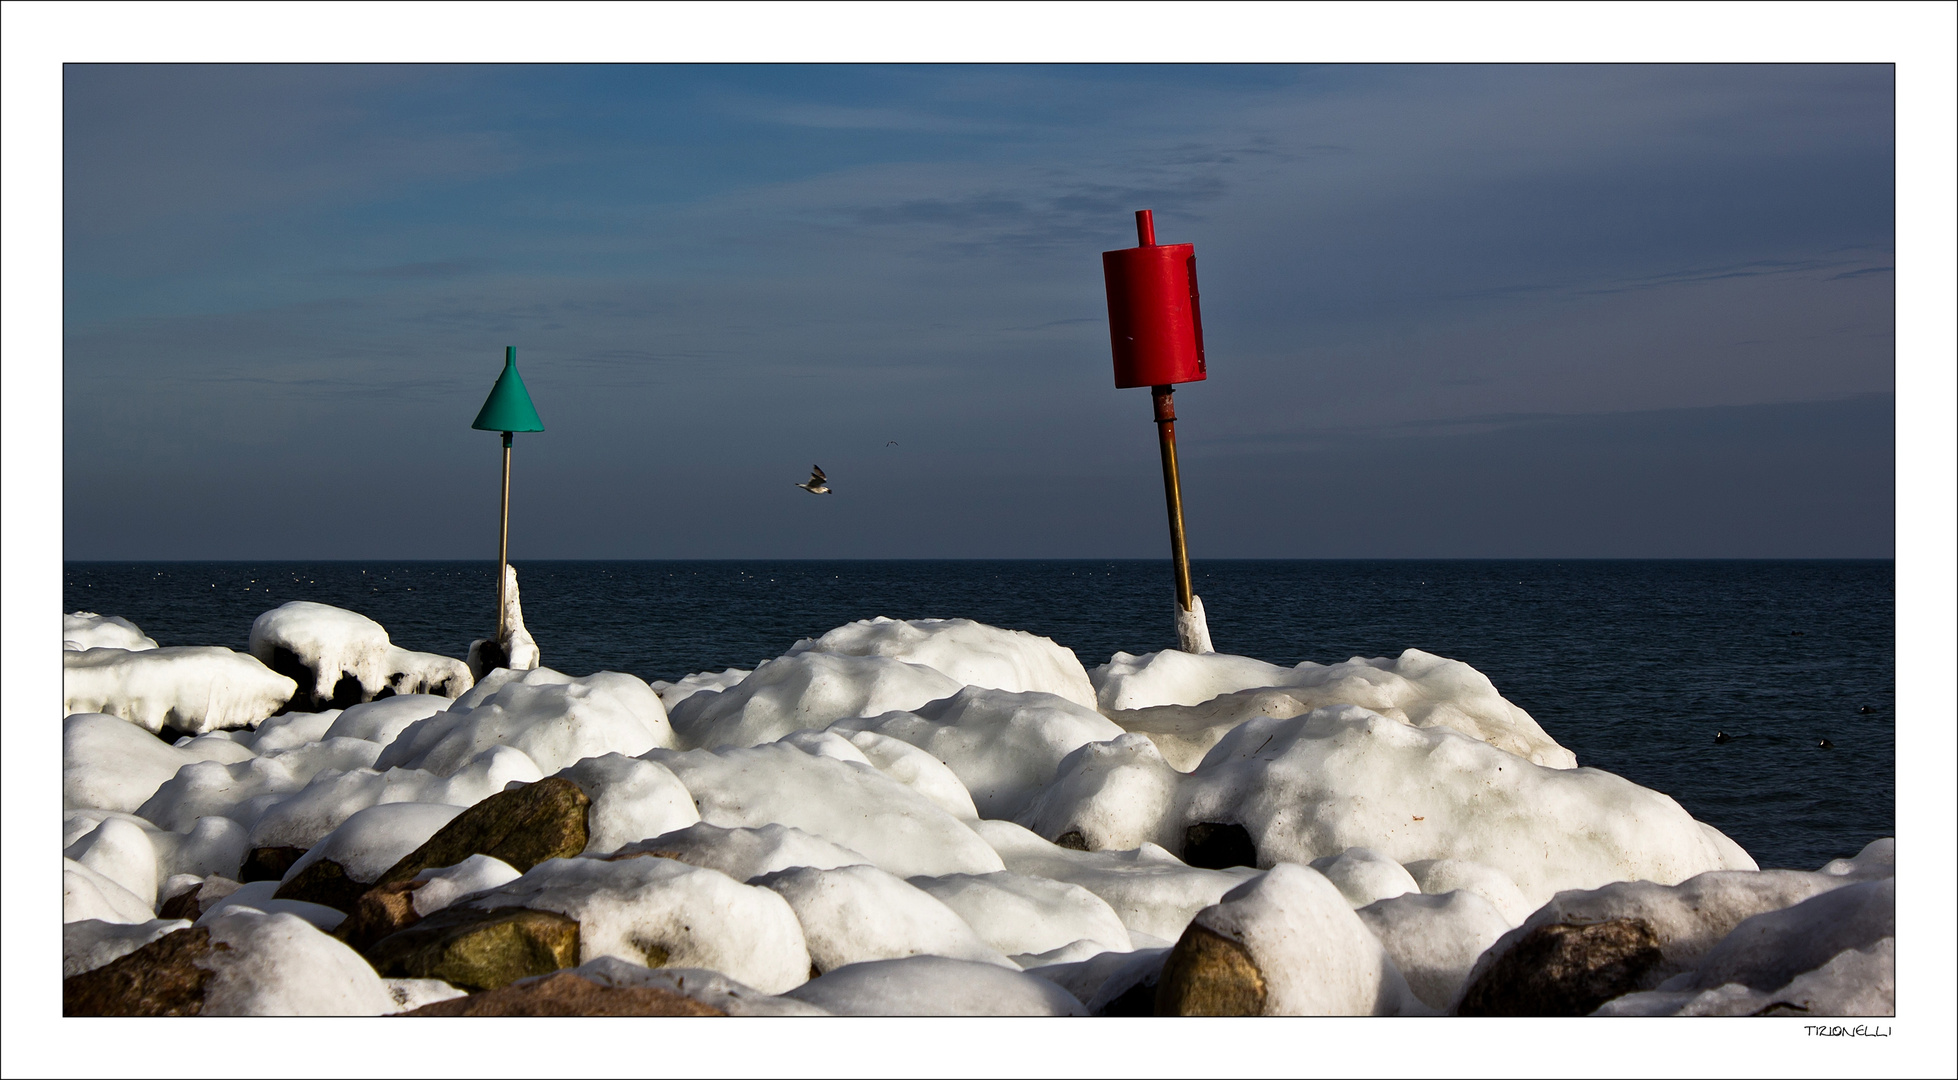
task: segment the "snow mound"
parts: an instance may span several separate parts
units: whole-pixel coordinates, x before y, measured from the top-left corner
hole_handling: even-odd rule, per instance
[[[118,923],[91,919],[65,923],[63,927],[63,979],[102,967],[169,933],[191,927],[190,921],[179,919],[157,919],[140,923]]]
[[[103,616],[93,612],[79,611],[63,615],[63,649],[67,651],[85,651],[96,648],[112,648],[133,651],[150,650],[158,647],[156,642],[141,631],[135,624],[121,617]]]
[[[504,790],[511,782],[528,783],[542,779],[544,775],[523,752],[500,746],[485,751],[447,778],[423,770],[392,768],[383,773],[371,768],[329,769],[314,774],[297,792],[264,800],[250,825],[250,847],[311,847],[356,813],[374,805],[398,803],[428,803],[467,807]]]
[[[1119,737],[1123,730],[1096,712],[1050,693],[1013,692],[968,685],[952,696],[923,704],[912,710],[868,718],[836,721],[830,729],[841,732],[870,731],[911,743],[946,764],[962,783],[981,817],[1000,819],[1014,818],[1053,777],[1061,760],[1084,744]]]
[[[555,774],[575,781],[591,801],[586,814],[589,839],[585,854],[601,854],[616,851],[630,843],[662,835],[700,822],[700,815],[686,786],[667,768],[654,762],[615,753],[585,759]]]
[[[1196,705],[1220,695],[1250,688],[1284,685],[1293,670],[1248,657],[1217,653],[1195,654],[1174,649],[1138,655],[1117,651],[1109,662],[1087,673],[1095,692],[1095,706],[1104,712],[1126,711],[1161,705]]]
[[[989,846],[963,823],[936,804],[866,764],[813,754],[778,743],[740,749],[678,751],[656,750],[641,755],[670,769],[691,792],[703,821],[717,826],[758,828],[770,824],[789,825],[862,854],[875,865],[901,877],[955,873],[987,873],[1005,868]]]
[[[92,807],[133,813],[181,768],[202,758],[171,746],[124,719],[99,713],[81,713],[68,716],[62,725],[62,800],[64,808]]]
[[[298,918],[327,933],[333,932],[345,919],[345,913],[322,904],[275,897],[280,882],[254,881],[239,886],[207,907],[194,925],[204,927],[237,911],[248,911],[261,914],[287,914]]]
[[[1475,893],[1459,889],[1439,895],[1407,893],[1379,900],[1357,909],[1358,916],[1379,941],[1417,999],[1433,1010],[1446,1011],[1465,983],[1479,956],[1509,930],[1511,923],[1492,903]]]
[[[967,619],[927,619],[903,621],[880,617],[839,626],[818,638],[799,641],[788,651],[790,656],[812,652],[857,656],[880,656],[933,668],[960,684],[1016,692],[1050,693],[1090,710],[1096,707],[1095,689],[1075,653],[1051,640],[1022,631],[1001,629]]]
[[[698,968],[670,967],[651,969],[607,956],[567,969],[573,974],[604,987],[661,989],[686,997],[718,1009],[729,1016],[825,1016],[829,1013],[795,999],[765,994],[717,972]]]
[[[149,832],[131,820],[118,817],[103,820],[94,830],[64,849],[64,855],[118,885],[141,901],[147,909],[156,907],[159,881],[157,853]]]
[[[806,981],[811,960],[796,916],[789,904],[773,891],[740,883],[718,871],[658,857],[627,857],[608,860],[580,858],[546,860],[509,884],[459,900],[458,907],[493,909],[513,906],[556,912],[578,921],[581,964],[605,955],[651,967],[670,965],[711,969],[767,993],[778,993]]]
[[[795,867],[825,869],[869,863],[862,855],[799,829],[774,823],[757,828],[725,828],[702,822],[618,849],[617,856],[644,854],[668,858],[722,872],[735,880],[750,882],[760,876]]]
[[[624,673],[601,672],[560,683],[507,682],[472,709],[461,704],[408,725],[379,755],[375,768],[403,767],[421,769],[444,776],[454,773],[482,752],[498,745],[523,751],[548,775],[587,758],[615,752],[634,757],[652,748],[673,746],[673,735],[658,697],[643,681]]]
[[[63,819],[64,854],[72,858],[84,853],[96,841],[93,835],[105,821],[116,820],[141,828],[154,856],[154,875],[157,882],[166,883],[173,877],[189,875],[200,879],[215,874],[235,878],[246,852],[247,830],[237,822],[221,817],[199,817],[181,832],[161,828],[146,818],[114,811],[89,809],[67,812]],[[157,895],[167,895],[160,884]]]
[[[878,732],[835,726],[831,732],[845,739],[862,754],[865,761],[892,779],[908,787],[962,821],[971,822],[979,817],[973,798],[959,777],[943,761],[917,746]],[[840,721],[838,725],[848,725],[852,721]]]
[[[729,668],[722,671],[691,674],[673,682],[658,679],[649,684],[659,695],[669,712],[680,702],[696,693],[707,691],[720,691],[736,685],[752,673],[752,669]]]
[[[118,883],[71,858],[63,858],[63,924],[91,919],[118,924],[143,924],[154,919],[155,913],[147,902]]]
[[[932,956],[918,956],[849,965],[827,973],[785,994],[836,1015],[855,1016],[1081,1016],[1087,1013],[1078,1000],[1055,984],[1035,976],[989,964]]]
[[[1123,734],[1107,741],[1086,744],[1062,759],[1052,782],[1035,796],[1016,820],[1044,837],[1090,851],[1135,849],[1145,844],[1182,847],[1182,838],[1172,826],[1171,817],[1182,777],[1168,765],[1153,743],[1141,735]]]
[[[182,831],[191,827],[199,817],[227,816],[249,829],[264,810],[307,785],[318,773],[329,770],[343,771],[371,767],[381,748],[362,739],[336,738],[264,756],[256,756],[227,765],[214,761],[201,761],[184,766],[136,811],[139,815],[166,829]]]
[[[822,729],[837,720],[910,710],[957,692],[961,685],[935,669],[878,656],[854,656],[807,652],[766,661],[739,683],[723,691],[698,691],[675,705],[672,722],[684,745],[709,749],[752,746],[773,741],[800,729]]]
[[[1412,874],[1400,864],[1364,847],[1355,847],[1333,856],[1325,856],[1312,861],[1309,865],[1331,881],[1354,908],[1363,908],[1380,900],[1422,891]]]
[[[281,883],[291,881],[315,862],[328,859],[340,865],[349,879],[370,884],[459,815],[465,807],[446,804],[399,802],[372,806],[355,813],[309,849],[285,872]]]
[[[253,727],[285,706],[298,689],[295,681],[271,670],[251,656],[214,646],[189,646],[130,651],[113,647],[63,652],[64,714],[105,712],[158,733],[166,727],[195,734],[216,730]]]
[[[453,704],[450,699],[438,695],[424,694],[403,694],[351,706],[338,713],[320,738],[353,737],[387,746],[414,722],[447,710]]]
[[[990,947],[1007,956],[1040,955],[1084,943],[1096,954],[1109,951],[1126,952],[1132,949],[1130,936],[1113,909],[1099,897],[1079,885],[1004,871],[985,875],[952,875],[912,878],[910,884],[931,895],[953,911]]]
[[[855,963],[920,955],[934,955],[1018,969],[1005,955],[988,945],[955,911],[925,891],[873,866],[859,865],[828,869],[797,867],[756,878],[754,884],[773,890],[788,902],[802,926],[813,968],[817,972],[834,970]]]
[[[245,908],[235,908],[204,924],[216,946],[202,963],[214,973],[205,988],[201,1016],[295,1016],[382,1015],[398,1008],[392,996],[368,962],[348,946],[289,913],[266,914]]]
[[[981,821],[974,828],[997,852],[1009,871],[1023,876],[1044,878],[1081,886],[1107,903],[1130,933],[1173,942],[1180,935],[1196,912],[1218,901],[1223,894],[1259,872],[1245,868],[1219,871],[1190,867],[1157,845],[1147,844],[1130,851],[1078,851],[1058,847],[1022,827],[1007,822]]]
[[[414,880],[424,882],[410,896],[412,907],[418,916],[425,917],[445,908],[460,898],[503,886],[521,877],[521,873],[504,861],[484,854],[476,854],[451,867],[425,869],[416,874]]]
[[[470,688],[474,681],[463,661],[401,649],[391,644],[386,631],[378,622],[351,611],[310,601],[292,601],[260,615],[251,626],[249,652],[269,668],[296,680],[301,702],[313,710],[331,703],[343,706],[372,700],[380,694],[431,693],[452,699]]]

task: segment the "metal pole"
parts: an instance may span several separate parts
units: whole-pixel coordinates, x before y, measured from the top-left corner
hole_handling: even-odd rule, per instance
[[[1181,610],[1187,612],[1193,610],[1193,597],[1184,532],[1174,426],[1173,385],[1152,386],[1155,421],[1158,427],[1171,542],[1177,600]]]
[[[513,442],[513,433],[505,430],[502,434],[502,484],[499,545],[497,624],[496,647],[500,650],[505,649],[507,597],[507,559],[511,453]]]

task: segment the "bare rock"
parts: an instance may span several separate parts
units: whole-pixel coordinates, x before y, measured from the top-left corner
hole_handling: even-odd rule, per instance
[[[574,857],[584,850],[589,840],[588,813],[592,801],[575,781],[562,777],[553,777],[494,795],[468,808],[376,880],[375,887],[410,880],[423,870],[456,865],[475,853],[494,857],[523,872],[548,859]]]
[[[421,919],[413,905],[413,893],[426,883],[421,880],[411,880],[368,889],[347,908],[348,918],[335,929],[334,935],[358,951],[365,953],[380,940],[418,923]]]
[[[577,965],[579,953],[579,923],[558,913],[524,908],[481,909],[451,906],[377,941],[366,952],[369,961],[385,977],[438,979],[468,990],[492,990],[522,979]]]
[[[1184,932],[1165,963],[1156,988],[1155,1014],[1165,1016],[1262,1016],[1266,997],[1265,979],[1245,946],[1193,922]]]
[[[196,962],[229,946],[211,941],[209,931],[200,927],[175,931],[97,969],[64,979],[63,1016],[196,1016],[203,1010],[205,985],[214,972]]]
[[[651,987],[603,986],[566,970],[556,973],[507,985],[495,990],[427,1005],[399,1015],[408,1016],[725,1016],[723,1011],[672,991]]]
[[[194,922],[215,905],[240,887],[241,883],[218,875],[212,875],[204,880],[197,886],[174,895],[163,903],[158,912],[160,919],[184,919]]]
[[[1647,973],[1662,961],[1659,936],[1646,920],[1622,918],[1586,924],[1557,923],[1541,925],[1524,935],[1487,966],[1480,969],[1464,991],[1455,1011],[1464,1016],[1586,1016],[1613,998],[1641,989]]]
[[[249,882],[265,880],[281,881],[285,874],[306,852],[305,848],[290,846],[255,847],[247,855],[240,872],[240,882]]]

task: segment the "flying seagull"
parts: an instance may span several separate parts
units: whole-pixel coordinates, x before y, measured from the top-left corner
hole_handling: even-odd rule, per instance
[[[886,446],[895,446],[899,445],[897,441],[893,440],[887,442]]]
[[[808,482],[792,485],[803,489],[812,494],[828,494],[833,493],[828,485],[826,476],[819,466],[812,466],[812,475]]]

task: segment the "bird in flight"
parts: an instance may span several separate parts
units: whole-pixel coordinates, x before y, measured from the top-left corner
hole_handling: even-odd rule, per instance
[[[897,441],[892,440],[887,442],[886,446],[895,446],[899,445]]]
[[[819,466],[812,466],[812,475],[807,482],[793,485],[803,489],[812,494],[828,494],[833,493],[828,485],[826,476]]]

